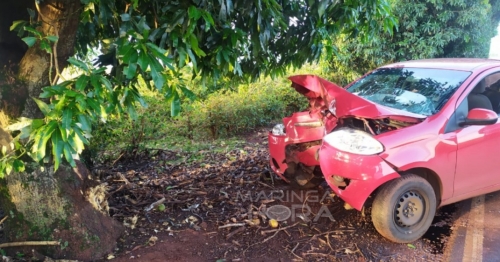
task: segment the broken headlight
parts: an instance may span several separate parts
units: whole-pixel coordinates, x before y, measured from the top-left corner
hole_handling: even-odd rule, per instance
[[[276,136],[284,136],[286,134],[285,131],[285,126],[282,124],[278,124],[274,126],[272,130],[272,134]]]
[[[342,151],[351,153],[355,154],[366,155],[372,155],[377,154],[383,152],[384,149],[382,144],[368,133],[358,130],[348,128],[344,128],[337,131],[332,132],[324,137],[324,141],[330,145]]]

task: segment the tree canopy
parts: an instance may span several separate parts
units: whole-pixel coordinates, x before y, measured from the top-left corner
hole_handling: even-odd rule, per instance
[[[127,113],[134,117],[136,102],[143,103],[136,85],[141,82],[163,93],[167,102],[171,103],[173,116],[179,113],[181,95],[194,100],[194,94],[180,82],[179,70],[189,66],[193,77],[217,79],[222,76],[230,76],[237,79],[254,78],[263,75],[283,75],[289,66],[298,67],[304,63],[318,60],[329,37],[338,34],[353,35],[360,34],[371,35],[381,28],[389,32],[396,21],[391,16],[389,6],[385,0],[333,1],[258,0],[254,1],[210,0],[179,1],[137,0],[82,0],[79,8],[75,12],[50,18],[50,7],[62,9],[68,1],[54,0],[45,0],[35,5],[35,10],[30,10],[30,21],[4,21],[12,24],[11,30],[15,30],[29,47],[44,52],[50,61],[48,79],[44,84],[43,92],[29,92],[44,115],[9,128],[12,130],[23,128],[22,137],[29,137],[32,144],[30,155],[38,162],[51,154],[57,168],[62,156],[74,166],[73,156],[81,153],[92,131],[92,123],[105,120],[107,115],[115,113]],[[60,74],[65,64],[69,50],[77,55],[67,61],[82,71],[83,75],[71,80],[62,79]],[[57,18],[76,24],[76,38],[61,44],[61,39],[67,35],[63,28],[54,25]],[[102,53],[94,64],[84,62],[84,58],[98,48]],[[21,163],[17,161],[15,167],[22,169]],[[75,44],[63,50],[60,46]],[[4,171],[11,168],[7,165],[3,165]]]
[[[387,63],[406,60],[443,57],[488,57],[491,38],[496,35],[496,30],[500,17],[500,1],[496,0],[487,1],[463,0],[446,1],[424,0],[414,1],[403,0],[399,1],[392,1],[391,6],[399,22],[399,26],[394,28],[393,34],[384,33],[381,29],[379,34],[366,42],[361,42],[357,39],[348,36],[334,37],[339,49],[337,56],[332,57],[331,68],[337,72],[343,83],[353,80],[367,71]]]
[[[105,124],[109,115],[135,115],[135,106],[144,103],[138,84],[160,92],[171,107],[171,114],[179,114],[181,98],[194,99],[195,95],[183,82],[183,72],[188,71],[191,77],[200,77],[202,81],[213,80],[226,76],[233,81],[254,79],[262,75],[283,75],[286,69],[319,59],[324,49],[332,51],[328,44],[332,35],[371,35],[378,32],[380,26],[389,32],[395,23],[386,0],[317,1],[313,0],[192,0],[188,1],[140,0],[4,0],[0,5],[0,65],[4,66],[9,59],[13,65],[0,69],[0,83],[2,99],[0,114],[2,157],[0,161],[0,181],[3,194],[0,200],[3,209],[10,212],[5,234],[12,241],[48,239],[72,239],[72,246],[57,251],[56,257],[90,260],[99,258],[113,249],[114,241],[121,233],[121,227],[98,206],[92,206],[98,186],[78,159],[90,139],[97,124]],[[69,64],[79,71],[79,76],[66,80],[61,72]],[[12,10],[27,10],[25,17]],[[97,52],[98,58],[94,60],[88,58]]]

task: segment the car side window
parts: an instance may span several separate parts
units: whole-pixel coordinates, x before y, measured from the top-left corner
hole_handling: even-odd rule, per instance
[[[486,90],[486,79],[482,79],[471,91],[468,95],[467,97],[468,105],[468,111],[469,111],[475,108],[481,108],[490,110],[494,110],[494,109],[490,100],[485,94]]]
[[[492,110],[499,114],[500,112],[500,72],[496,72],[483,77],[476,85],[462,102],[458,106],[448,122],[445,129],[445,133],[452,132],[461,128],[462,128],[458,123],[466,118],[469,111],[474,108],[482,108]]]
[[[484,78],[485,86],[485,90],[484,95],[486,95],[490,101],[492,105],[493,109],[497,114],[500,113],[500,72],[496,72],[487,76]]]
[[[450,118],[450,119],[447,123],[444,133],[447,133],[455,131],[463,127],[459,125],[460,121],[466,118],[469,110],[468,101],[468,99],[464,99],[457,108]]]

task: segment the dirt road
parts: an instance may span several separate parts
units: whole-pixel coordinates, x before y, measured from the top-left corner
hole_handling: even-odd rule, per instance
[[[183,156],[173,152],[159,152],[153,159],[139,163],[125,163],[107,170],[102,177],[109,185],[112,196],[109,200],[111,214],[128,226],[127,235],[121,239],[119,248],[112,256],[117,261],[293,261],[439,261],[443,260],[443,249],[448,240],[456,208],[454,204],[440,210],[431,229],[422,239],[410,244],[398,244],[390,242],[378,234],[372,225],[369,208],[361,212],[345,209],[343,202],[324,186],[313,190],[294,190],[271,174],[268,169],[267,144],[253,139],[237,149],[221,153],[207,152],[203,163],[192,165],[171,165],[169,161]],[[150,204],[164,198],[163,206],[154,208],[149,212],[144,211]],[[279,221],[277,229],[269,226],[269,218],[273,217]]]

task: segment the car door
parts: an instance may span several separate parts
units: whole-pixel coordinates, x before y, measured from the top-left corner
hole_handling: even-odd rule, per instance
[[[458,196],[470,193],[481,194],[486,192],[500,183],[500,119],[495,124],[489,125],[467,126],[461,127],[454,131],[456,133],[457,151],[457,160],[455,177],[454,182],[454,196]],[[471,87],[475,87],[482,81],[488,85],[492,76],[498,76],[500,69],[494,69],[486,72],[478,77],[471,83]],[[466,115],[470,106],[466,97],[457,108],[457,120],[463,119]],[[469,97],[473,88],[468,88]],[[493,110],[497,110],[497,105],[495,105]]]

